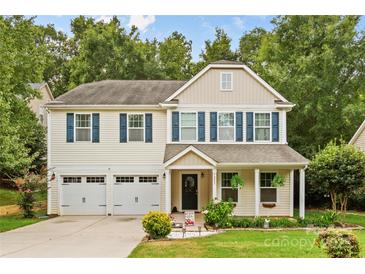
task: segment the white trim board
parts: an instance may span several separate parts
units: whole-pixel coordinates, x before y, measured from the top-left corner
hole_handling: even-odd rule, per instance
[[[244,70],[251,76],[256,80],[271,93],[276,97],[283,101],[284,102],[290,102],[285,98],[277,91],[266,82],[248,67],[246,65],[226,64],[209,64],[181,87],[169,97],[165,100],[167,101],[171,101],[175,98],[185,90],[192,84],[209,70],[209,69],[214,68],[240,68]]]

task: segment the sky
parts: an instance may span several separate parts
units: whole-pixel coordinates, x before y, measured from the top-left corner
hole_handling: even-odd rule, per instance
[[[173,31],[177,31],[183,33],[187,39],[192,41],[192,54],[194,62],[199,60],[199,55],[204,47],[204,41],[208,39],[213,40],[216,26],[220,27],[224,29],[232,39],[232,46],[233,50],[237,49],[240,37],[246,32],[256,27],[261,27],[267,30],[271,30],[274,26],[270,23],[274,16],[155,16],[151,15],[143,16],[134,15],[132,16],[118,16],[122,26],[129,30],[132,25],[136,25],[139,29],[141,33],[140,37],[143,39],[152,39],[155,37],[160,41],[169,36]],[[41,25],[54,24],[56,30],[65,32],[69,35],[72,35],[70,27],[71,20],[77,16],[36,16],[35,23]],[[112,16],[92,16],[97,20],[101,20],[105,22],[111,20]],[[365,18],[363,15],[358,27],[360,29],[365,29]]]

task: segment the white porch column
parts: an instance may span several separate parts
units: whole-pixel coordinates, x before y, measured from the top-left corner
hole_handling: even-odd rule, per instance
[[[213,169],[212,170],[212,199],[214,200],[218,198],[217,195],[217,169],[215,168]]]
[[[165,169],[165,210],[169,215],[171,212],[171,170],[169,169]]]
[[[255,174],[254,178],[255,188],[255,216],[259,216],[260,212],[260,170],[258,169],[256,169],[254,170]]]
[[[299,214],[300,218],[304,219],[305,215],[305,171],[304,169],[300,169],[299,187]]]
[[[289,196],[290,208],[290,217],[293,217],[294,215],[294,170],[290,170],[289,179],[289,186],[290,194],[289,192],[290,198]]]

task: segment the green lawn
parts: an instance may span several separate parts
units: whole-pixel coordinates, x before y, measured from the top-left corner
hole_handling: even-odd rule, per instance
[[[171,240],[144,242],[137,246],[132,252],[129,257],[137,258],[154,257],[160,257],[164,258],[169,257],[179,258],[182,257],[205,258],[215,257],[224,258],[230,257],[263,258],[276,258],[274,257],[287,258],[326,257],[324,250],[319,248],[314,245],[314,241],[317,236],[317,232],[295,231],[229,231],[224,233],[203,238],[197,238],[177,240]],[[365,225],[365,216],[350,214],[345,215],[343,218],[344,222]],[[361,257],[365,257],[365,231],[355,231],[354,233],[358,236],[361,246]],[[310,211],[307,214],[318,214],[318,212]]]
[[[16,204],[17,202],[17,191],[15,190],[8,189],[4,188],[0,188],[0,206],[11,205]],[[37,193],[35,194],[37,201],[45,201],[46,199],[46,193]]]
[[[42,216],[46,214],[45,210],[36,212],[37,217],[31,218],[32,219],[25,218],[20,214],[14,215],[0,216],[0,232],[4,232],[7,231],[21,227],[39,222],[46,219],[42,218],[38,218],[38,216]]]

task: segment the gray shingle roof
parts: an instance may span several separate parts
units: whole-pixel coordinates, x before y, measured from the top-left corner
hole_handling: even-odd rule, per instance
[[[106,80],[102,81],[83,84],[75,88],[56,98],[54,102],[49,104],[85,105],[126,105],[130,104],[141,105],[157,104],[162,102],[166,99],[182,86],[187,81],[159,80]]]
[[[223,60],[217,60],[219,61],[211,62],[211,64],[220,64],[235,65],[244,65],[244,63],[239,61]]]
[[[281,164],[279,163],[306,164],[309,162],[306,158],[287,145],[283,144],[191,144],[167,144],[165,150],[164,162],[166,162],[170,159],[190,146],[194,147],[214,160],[218,163],[229,163],[252,164],[259,164],[272,163]]]

